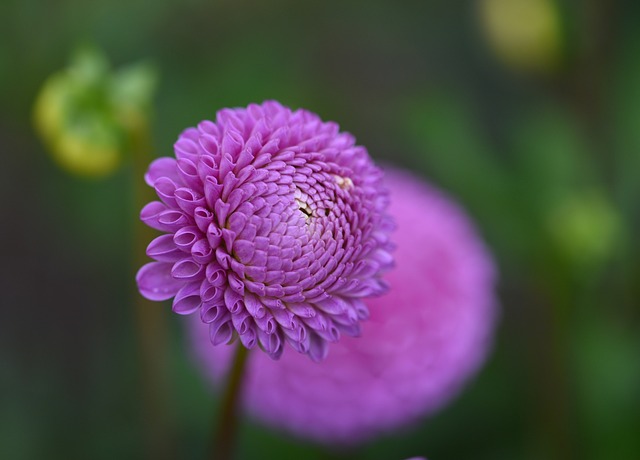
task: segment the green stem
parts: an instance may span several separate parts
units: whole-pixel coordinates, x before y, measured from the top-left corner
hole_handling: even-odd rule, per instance
[[[212,447],[211,458],[219,460],[232,460],[238,423],[238,404],[241,391],[243,376],[249,350],[240,344],[238,344],[233,363],[222,402],[222,406],[217,430],[214,434],[214,444]]]

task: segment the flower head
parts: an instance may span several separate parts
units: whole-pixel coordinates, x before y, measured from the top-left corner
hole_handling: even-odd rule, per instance
[[[385,276],[391,287],[385,296],[365,301],[371,310],[371,317],[363,326],[362,336],[357,339],[345,338],[333,346],[331,354],[319,365],[292,353],[285,353],[277,364],[257,354],[248,356],[245,385],[244,404],[250,413],[267,424],[330,445],[359,443],[430,414],[448,402],[482,363],[488,351],[495,322],[494,271],[492,260],[464,213],[446,197],[406,173],[386,172],[386,182],[391,195],[390,213],[396,222],[395,269]],[[206,347],[206,333],[199,323],[191,322],[189,326],[197,361],[204,373],[215,383],[220,381],[228,367],[231,349]]]
[[[214,345],[230,342],[237,337],[247,349],[258,345],[273,358],[280,357],[285,342],[315,360],[322,360],[327,355],[327,343],[337,341],[342,333],[355,337],[360,331],[360,321],[368,317],[369,312],[362,299],[384,293],[386,286],[380,275],[392,265],[388,235],[392,227],[390,218],[384,213],[388,200],[386,190],[382,186],[382,172],[374,166],[364,147],[356,146],[353,136],[339,131],[338,124],[322,122],[318,116],[305,110],[292,111],[276,102],[271,101],[241,109],[227,109],[217,112],[216,122],[206,121],[183,132],[175,145],[175,158],[159,158],[151,164],[145,179],[156,191],[161,200],[150,203],[141,211],[141,218],[147,225],[168,233],[155,239],[148,247],[147,254],[156,260],[141,268],[137,276],[140,293],[152,301],[173,298],[173,310],[181,315],[199,311],[201,320],[209,324],[210,338]]]

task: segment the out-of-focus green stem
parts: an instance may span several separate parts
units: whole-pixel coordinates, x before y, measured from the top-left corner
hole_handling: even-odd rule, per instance
[[[213,435],[214,442],[211,453],[211,459],[222,460],[232,460],[238,423],[238,402],[242,387],[242,380],[247,359],[248,351],[244,346],[238,344],[233,363],[223,398],[221,411],[218,420],[217,430]]]
[[[167,401],[169,382],[166,365],[167,349],[167,327],[161,306],[145,299],[137,292],[135,292],[136,325],[141,373],[141,400],[146,458],[161,459],[174,458],[173,439]],[[147,203],[153,200],[152,189],[145,184],[143,177],[152,158],[149,128],[144,121],[140,121],[133,133],[131,141],[131,153],[133,166],[132,189],[134,196],[134,209],[138,212]],[[133,220],[134,251],[134,267],[138,268],[149,261],[145,254],[146,245],[156,236],[154,230],[143,224],[136,216]]]

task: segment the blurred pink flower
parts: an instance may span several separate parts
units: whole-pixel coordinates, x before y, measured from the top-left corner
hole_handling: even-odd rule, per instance
[[[408,173],[391,170],[386,173],[386,182],[391,194],[389,212],[397,223],[395,260],[397,268],[384,275],[390,286],[389,294],[366,301],[372,316],[363,323],[362,336],[358,338],[345,337],[333,347],[332,353],[320,365],[288,349],[278,363],[262,353],[252,353],[249,358],[244,391],[244,406],[250,414],[270,426],[323,443],[355,444],[416,421],[438,410],[453,398],[484,361],[491,343],[496,317],[494,289],[495,273],[492,260],[465,213],[446,196]],[[232,347],[210,347],[207,327],[197,320],[190,323],[190,333],[198,364],[214,385],[221,381],[228,367]]]

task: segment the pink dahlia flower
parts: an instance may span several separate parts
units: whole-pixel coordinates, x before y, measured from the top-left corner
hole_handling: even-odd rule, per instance
[[[484,360],[490,345],[495,322],[494,267],[491,258],[464,212],[444,195],[406,173],[390,172],[385,175],[391,198],[389,210],[396,223],[397,246],[394,255],[396,267],[384,276],[391,288],[386,295],[365,301],[372,315],[363,325],[361,338],[345,338],[333,346],[331,355],[319,365],[293,353],[285,353],[279,362],[274,362],[259,354],[250,354],[244,390],[244,406],[253,416],[271,426],[327,444],[355,444],[417,420],[439,409],[453,397]],[[209,348],[206,329],[193,321],[189,326],[197,363],[213,383],[219,382],[227,370],[232,347]]]
[[[342,333],[355,337],[360,331],[360,321],[369,317],[364,298],[381,294],[387,289],[380,275],[392,266],[388,235],[393,225],[385,212],[389,197],[382,185],[382,172],[373,164],[365,148],[355,145],[354,137],[306,110],[293,111],[273,101],[240,109],[225,109],[217,113],[216,122],[206,121],[183,132],[175,145],[175,158],[159,158],[151,164],[145,178],[161,199],[144,206],[140,218],[149,226],[167,233],[150,242],[146,253],[156,261],[143,266],[137,274],[138,290],[148,299],[158,301],[173,298],[173,310],[181,315],[199,312],[214,345],[232,342],[237,336],[247,349],[258,345],[274,359],[280,357],[285,342],[318,362],[327,355],[327,342],[336,342]]]

